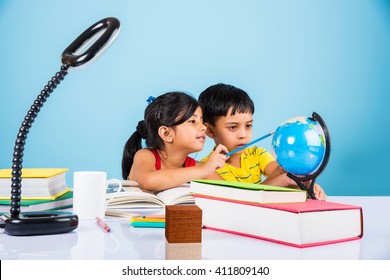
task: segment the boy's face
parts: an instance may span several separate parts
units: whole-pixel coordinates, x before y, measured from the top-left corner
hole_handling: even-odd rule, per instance
[[[226,117],[221,117],[215,122],[215,126],[212,126],[206,123],[207,129],[207,134],[210,138],[214,139],[216,145],[221,144],[227,147],[228,150],[231,151],[246,144],[250,142],[252,138],[252,129],[253,117],[251,113],[236,113],[235,115],[231,115],[231,110],[230,108]],[[241,151],[236,154],[240,154],[243,152]]]

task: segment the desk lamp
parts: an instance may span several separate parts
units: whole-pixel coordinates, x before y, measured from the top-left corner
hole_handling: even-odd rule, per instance
[[[12,166],[11,193],[11,204],[10,213],[3,215],[2,219],[4,222],[4,232],[10,235],[20,236],[35,235],[56,234],[69,232],[77,228],[78,224],[78,216],[68,212],[30,212],[20,213],[20,207],[22,180],[22,162],[24,147],[28,132],[38,113],[46,100],[57,86],[65,77],[70,69],[85,66],[98,58],[104,51],[115,39],[119,31],[120,23],[118,19],[110,17],[101,20],[89,27],[66,48],[62,54],[61,60],[62,64],[60,71],[55,74],[40,93],[34,102],[23,121],[16,138],[14,149]]]

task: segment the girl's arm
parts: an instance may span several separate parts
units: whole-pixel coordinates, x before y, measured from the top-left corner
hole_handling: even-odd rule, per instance
[[[158,170],[155,169],[155,157],[149,150],[140,150],[136,153],[130,174],[129,179],[137,181],[142,188],[155,192],[175,187],[192,180],[193,179],[200,179],[205,178],[219,168],[222,167],[227,158],[222,152],[227,152],[227,148],[221,145],[220,144],[210,156],[208,160],[204,163],[196,166],[184,168],[185,167],[178,168]]]
[[[210,175],[203,179],[214,180],[225,180],[216,172],[211,173]]]

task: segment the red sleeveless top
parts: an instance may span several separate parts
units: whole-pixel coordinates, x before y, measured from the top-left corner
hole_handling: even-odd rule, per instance
[[[161,159],[159,154],[158,153],[156,149],[154,149],[150,148],[149,150],[154,154],[156,161],[155,166],[156,170],[160,170],[161,168]],[[196,161],[192,158],[187,156],[186,161],[185,159],[184,167],[191,167],[196,165]]]

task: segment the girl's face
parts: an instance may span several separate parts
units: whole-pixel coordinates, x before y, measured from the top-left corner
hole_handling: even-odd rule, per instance
[[[231,115],[231,110],[230,108],[226,117],[221,117],[216,121],[215,126],[210,126],[209,131],[210,131],[209,136],[214,139],[216,145],[221,144],[227,147],[228,150],[231,151],[244,145],[250,142],[252,138],[253,117],[251,113],[235,113],[235,115]],[[242,153],[242,151],[237,153],[238,154]]]
[[[182,148],[188,153],[198,152],[202,150],[205,142],[206,136],[205,132],[206,128],[203,123],[202,111],[200,107],[198,107],[193,115],[187,120],[183,123],[175,127],[174,128],[174,143],[177,148]]]

